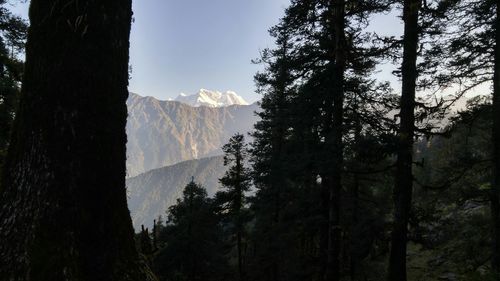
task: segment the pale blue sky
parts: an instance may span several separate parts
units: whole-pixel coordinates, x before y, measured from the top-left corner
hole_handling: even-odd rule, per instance
[[[135,0],[134,5],[134,23],[131,36],[131,62],[133,69],[130,90],[145,95],[150,95],[162,98],[174,97],[181,92],[189,94],[194,93],[201,88],[224,91],[229,90],[235,91],[249,101],[255,101],[258,97],[254,92],[253,76],[259,67],[251,64],[251,60],[259,56],[259,50],[272,46],[272,40],[266,31],[279,20],[290,0]]]
[[[140,94],[154,96],[161,99],[172,98],[183,92],[190,94],[201,88],[225,91],[232,89],[249,101],[254,101],[259,98],[254,92],[253,76],[259,67],[251,64],[251,60],[259,56],[259,50],[272,46],[272,40],[266,31],[279,20],[290,0],[134,0],[133,5],[135,21],[132,28],[130,58],[133,71],[129,90]],[[14,9],[27,17],[27,4],[18,4]]]
[[[255,92],[253,76],[262,66],[252,65],[251,60],[257,58],[260,50],[273,46],[273,41],[268,34],[268,29],[278,22],[290,0],[134,0],[133,5],[135,21],[132,28],[131,39],[130,61],[133,69],[130,90],[139,94],[152,96],[162,99],[173,98],[182,92],[191,94],[202,88],[214,90],[233,90],[250,102],[260,99]],[[377,16],[371,28],[383,34],[402,34],[402,25],[396,13],[386,16]],[[14,10],[27,17],[27,3],[15,5]],[[380,78],[393,80],[389,71],[394,67],[387,65]]]

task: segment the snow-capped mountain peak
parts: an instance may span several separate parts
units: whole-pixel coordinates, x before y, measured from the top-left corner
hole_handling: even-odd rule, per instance
[[[190,105],[194,107],[204,106],[211,107],[223,107],[233,105],[249,105],[243,98],[232,91],[221,92],[219,91],[213,91],[205,89],[200,89],[197,94],[191,95],[187,95],[182,93],[174,100],[183,103]]]

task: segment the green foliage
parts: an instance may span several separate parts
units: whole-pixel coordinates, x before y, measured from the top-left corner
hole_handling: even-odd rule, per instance
[[[221,226],[215,212],[215,208],[212,200],[208,198],[205,189],[192,181],[185,187],[182,198],[177,200],[177,204],[169,208],[167,224],[159,229],[158,239],[159,243],[159,249],[153,261],[155,271],[161,280],[225,280],[227,273],[227,263],[225,257],[225,245]]]
[[[245,164],[248,154],[248,149],[242,134],[236,134],[230,138],[229,142],[222,147],[224,154],[224,165],[229,166],[228,170],[220,180],[223,189],[215,194],[215,202],[218,214],[222,217],[223,221],[227,226],[230,244],[234,246],[236,251],[235,257],[237,261],[238,279],[243,280],[246,274],[244,267],[244,257],[246,254],[246,225],[250,218],[247,206],[247,199],[246,192],[249,192],[251,179],[248,169]]]
[[[405,41],[366,31],[372,15],[392,11],[397,1],[345,1],[344,31],[335,29],[335,14],[339,1],[293,0],[279,23],[269,30],[276,43],[275,49],[265,49],[257,63],[264,63],[265,69],[255,75],[257,88],[262,97],[251,148],[247,149],[243,135],[237,134],[223,147],[225,164],[230,169],[220,181],[222,189],[213,200],[207,198],[203,189],[193,183],[187,186],[183,197],[170,211],[168,225],[161,231],[160,250],[155,262],[162,278],[172,280],[198,280],[194,275],[221,279],[225,276],[240,280],[325,280],[333,211],[340,215],[334,229],[340,232],[339,262],[341,280],[386,280],[393,218],[394,159],[398,150],[404,149],[397,135],[400,102],[388,83],[373,78],[379,64],[387,58],[400,62]],[[496,280],[489,265],[491,258],[491,215],[488,208],[492,187],[492,110],[491,99],[480,96],[469,101],[466,108],[446,120],[446,129],[431,123],[444,117],[448,108],[445,99],[429,102],[424,96],[411,101],[415,120],[410,131],[415,134],[411,167],[409,182],[415,186],[412,195],[414,201],[410,209],[407,242],[408,280]],[[414,90],[426,90],[458,84],[462,86],[450,102],[454,101],[469,89],[492,79],[494,1],[425,1],[415,27],[421,42],[414,76],[418,76]],[[212,276],[202,275],[209,270],[200,265],[193,267],[200,259],[212,264],[216,260],[223,266],[215,267]],[[333,176],[341,178],[339,192],[334,195],[327,183]],[[348,38],[339,53],[338,47],[343,33]],[[341,200],[332,208],[332,194]],[[253,196],[248,198],[251,182],[255,188]],[[345,65],[340,65],[339,55],[345,55]],[[195,225],[199,228],[195,237],[190,231]],[[193,247],[201,251],[194,260]],[[401,68],[394,72],[400,78]],[[204,239],[211,243],[197,244]],[[251,170],[245,166],[250,161]]]

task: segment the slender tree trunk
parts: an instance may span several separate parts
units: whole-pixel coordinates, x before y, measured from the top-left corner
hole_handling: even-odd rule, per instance
[[[404,23],[404,35],[402,71],[402,88],[399,135],[398,133],[399,142],[397,154],[395,177],[394,198],[395,207],[394,212],[394,217],[389,265],[389,272],[388,279],[391,281],[406,281],[406,262],[407,242],[408,222],[411,209],[413,182],[412,168],[415,120],[414,112],[415,106],[415,97],[417,73],[416,65],[417,55],[418,33],[418,17],[421,6],[421,0],[404,0],[404,7],[403,15]]]
[[[277,281],[281,280],[281,262],[283,258],[283,250],[280,243],[278,240],[282,234],[281,221],[282,195],[283,191],[282,189],[285,188],[283,167],[283,147],[285,140],[285,122],[286,114],[284,108],[282,108],[286,102],[286,87],[289,76],[287,69],[281,64],[278,81],[280,82],[277,88],[277,96],[275,110],[275,118],[279,121],[276,125],[276,129],[272,131],[272,148],[271,181],[271,186],[274,191],[274,202],[272,228],[275,233],[271,237],[271,245],[275,245],[280,244],[276,249],[276,252],[272,258],[272,280]],[[282,47],[283,51],[281,55],[281,59],[286,62],[287,58],[287,40],[284,40]]]
[[[359,261],[357,255],[353,255],[353,248],[357,246],[358,241],[354,240],[354,237],[358,237],[355,232],[357,231],[358,222],[359,202],[359,176],[354,174],[354,182],[351,193],[352,199],[352,212],[353,212],[352,216],[350,236],[350,277],[352,281],[356,280],[357,270]]]
[[[242,250],[242,236],[241,231],[238,231],[237,236],[237,242],[238,260],[238,269],[239,279],[240,281],[243,280],[243,269]]]
[[[0,197],[0,280],[69,280],[87,281],[98,280],[153,280],[140,262],[134,245],[132,224],[126,202],[125,183],[126,105],[128,76],[129,36],[132,12],[130,0],[82,0],[78,1],[32,0],[30,10],[31,24],[27,43],[25,73],[20,107],[7,160],[5,185]]]
[[[243,227],[242,222],[241,211],[243,207],[243,193],[242,189],[240,185],[241,181],[240,175],[241,175],[243,170],[241,160],[241,155],[237,153],[236,158],[236,176],[237,176],[236,180],[237,186],[236,185],[237,200],[236,204],[237,210],[236,209],[237,217],[237,241],[238,263],[238,273],[239,281],[242,281],[244,278],[243,264],[242,245],[242,237]]]
[[[358,237],[357,233],[358,229],[359,200],[359,193],[360,181],[359,174],[354,174],[353,185],[351,190],[352,212],[352,216],[350,224],[350,247],[349,251],[350,265],[350,280],[352,281],[356,280],[357,270],[359,261],[357,256],[354,252],[354,248],[358,245],[358,241],[355,240],[355,237]],[[356,121],[356,126],[354,134],[355,143],[356,147],[359,147],[359,142],[361,131],[361,126],[359,123],[359,118]],[[356,157],[354,158],[356,162],[356,168],[361,160],[358,158],[358,154],[356,151]]]
[[[343,158],[343,132],[344,98],[344,76],[346,55],[345,30],[345,0],[335,0],[331,2],[332,24],[334,39],[334,58],[332,84],[333,99],[332,130],[333,161],[330,176],[328,223],[328,247],[327,262],[326,281],[335,281],[340,280],[341,231],[340,220],[340,210],[342,186]]]
[[[351,196],[352,215],[350,223],[349,238],[349,251],[350,273],[350,280],[352,281],[356,280],[357,270],[359,261],[358,256],[354,249],[360,244],[355,240],[358,235],[359,199],[360,177],[358,173],[353,174],[353,183],[350,194]],[[360,120],[358,103],[361,103],[356,94],[354,99],[356,103],[353,108],[354,120],[354,133],[353,131],[355,151],[353,159],[354,161],[354,169],[359,171],[362,161],[360,157],[362,125]]]
[[[491,190],[491,209],[493,224],[493,238],[492,267],[495,273],[500,274],[500,44],[499,46],[500,38],[500,1],[498,0],[496,2],[495,40],[495,51],[494,58],[495,62],[494,67],[494,78],[493,85],[494,83],[493,98],[493,129],[492,133],[493,153],[494,164],[492,189]]]

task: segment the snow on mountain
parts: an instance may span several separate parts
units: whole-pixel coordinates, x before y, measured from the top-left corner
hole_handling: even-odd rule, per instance
[[[127,102],[128,109],[127,130],[127,168],[128,176],[135,176],[143,172],[188,160],[222,154],[221,148],[237,131],[244,134],[252,130],[253,126],[258,119],[254,112],[260,109],[257,104],[219,107],[211,107],[205,106],[195,107],[176,101],[163,101],[150,97],[144,97],[131,93]]]
[[[197,94],[191,95],[187,95],[182,93],[174,100],[176,101],[187,104],[194,107],[206,106],[209,107],[223,107],[233,105],[250,105],[243,98],[232,91],[221,92],[217,91],[213,91],[205,89],[200,89]]]

